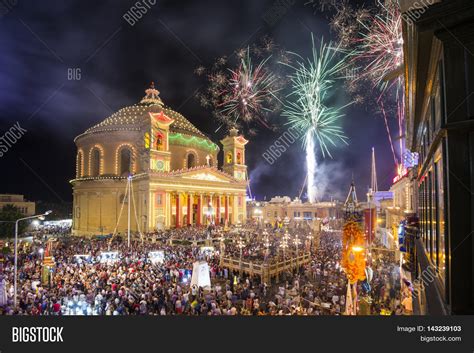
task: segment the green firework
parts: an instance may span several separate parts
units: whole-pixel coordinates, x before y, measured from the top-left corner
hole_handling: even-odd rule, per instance
[[[322,41],[319,47],[315,46],[314,39],[312,34],[312,57],[305,60],[297,54],[290,53],[297,57],[296,64],[288,65],[293,71],[291,77],[292,91],[288,96],[282,115],[288,118],[287,124],[301,132],[304,146],[308,145],[310,139],[317,141],[323,156],[327,155],[331,157],[330,147],[335,147],[340,143],[348,143],[340,123],[340,119],[345,115],[342,111],[347,105],[336,107],[328,105],[328,100],[334,90],[336,82],[343,77],[343,71],[346,67],[345,61],[346,55],[340,58],[342,52],[338,47],[334,47],[331,42],[327,44]]]

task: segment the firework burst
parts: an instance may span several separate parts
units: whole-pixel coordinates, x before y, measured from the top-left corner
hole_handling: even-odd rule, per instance
[[[398,136],[400,155],[404,152],[403,130],[404,115],[403,74],[401,69],[403,65],[403,52],[402,19],[400,9],[397,1],[377,1],[374,6],[357,8],[345,0],[334,2],[330,0],[321,0],[320,5],[324,3],[324,9],[320,6],[319,9],[330,14],[331,29],[336,33],[341,47],[351,53],[348,62],[348,71],[345,78],[347,92],[351,94],[355,103],[364,104],[379,115],[383,116],[391,149],[397,165],[396,151],[388,126],[387,116],[394,116],[398,121]],[[374,88],[379,92],[373,100]],[[317,7],[315,0],[312,7]]]
[[[255,132],[255,127],[250,125],[255,122],[267,128],[274,129],[268,120],[270,114],[278,111],[282,108],[278,95],[286,80],[282,79],[282,75],[271,68],[271,60],[277,59],[288,62],[282,50],[278,49],[271,39],[264,37],[261,42],[250,47],[238,49],[229,57],[218,58],[209,71],[199,66],[194,72],[199,76],[207,78],[208,84],[206,90],[197,94],[197,99],[203,107],[212,109],[213,116],[219,123],[218,131],[223,126],[228,127],[248,128],[248,132]]]
[[[222,86],[221,96],[225,98],[219,105],[219,110],[221,114],[231,117],[235,122],[242,121],[247,123],[256,118],[260,117],[266,112],[272,111],[266,104],[274,97],[276,92],[275,88],[276,78],[265,66],[269,58],[262,60],[255,68],[252,62],[248,47],[245,55],[244,55],[238,68],[234,70],[229,69],[230,75]]]
[[[334,47],[331,43],[325,44],[321,41],[320,48],[316,47],[312,35],[312,57],[306,60],[295,54],[297,60],[296,64],[289,67],[295,72],[290,76],[293,90],[288,97],[289,101],[285,106],[282,115],[288,118],[288,123],[291,127],[300,131],[303,138],[303,145],[306,151],[307,175],[307,191],[310,202],[315,202],[317,193],[315,178],[316,172],[316,147],[318,147],[324,157],[327,155],[331,157],[330,148],[342,143],[347,143],[347,139],[339,122],[344,115],[342,111],[343,107],[333,107],[329,105],[328,100],[333,92],[335,84],[345,66],[345,61],[338,58],[340,52],[338,47]]]
[[[373,83],[381,88],[382,92],[392,83],[400,83],[401,80],[397,77],[392,80],[389,75],[399,69],[403,62],[403,50],[402,21],[401,14],[397,6],[392,5],[383,9],[381,14],[373,16],[368,16],[365,21],[361,20],[359,22],[364,29],[360,32],[361,38],[357,39],[358,47],[355,52],[355,62],[365,63],[364,68],[366,75]]]

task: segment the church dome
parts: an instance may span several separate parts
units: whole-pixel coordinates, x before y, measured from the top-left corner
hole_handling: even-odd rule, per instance
[[[159,91],[155,88],[153,82],[150,88],[145,91],[146,94],[140,102],[131,106],[124,107],[111,115],[101,122],[86,130],[83,134],[78,136],[77,138],[90,134],[115,131],[138,131],[149,119],[149,113],[158,113],[162,112],[166,115],[174,120],[170,127],[170,131],[198,137],[208,139],[206,136],[181,114],[164,105],[159,95]]]
[[[165,106],[159,96],[159,92],[153,85],[145,91],[146,95],[136,104],[122,108],[101,122],[88,129],[74,140],[77,146],[76,176],[81,177],[122,176],[130,172],[135,173],[145,172],[149,170],[151,165],[155,168],[162,157],[157,156],[155,152],[162,151],[163,145],[157,146],[157,141],[162,141],[157,134],[155,124],[157,117],[162,113],[172,120],[167,131],[166,142],[166,151],[169,155],[167,169],[172,171],[208,165],[213,166],[217,165],[217,155],[220,148],[182,115]],[[162,169],[164,164],[160,163]]]

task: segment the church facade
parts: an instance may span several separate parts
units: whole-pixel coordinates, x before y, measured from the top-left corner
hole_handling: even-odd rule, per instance
[[[217,158],[220,148],[180,114],[164,106],[158,91],[152,85],[138,104],[121,109],[100,123],[90,128],[74,139],[77,147],[76,168],[76,178],[71,181],[73,189],[73,234],[84,235],[122,233],[127,231],[129,218],[131,231],[151,232],[156,230],[192,226],[245,223],[246,217],[247,168],[245,162],[245,146],[248,141],[233,128],[222,141],[224,159],[222,170],[217,168]],[[131,198],[127,196],[127,184],[129,180]]]

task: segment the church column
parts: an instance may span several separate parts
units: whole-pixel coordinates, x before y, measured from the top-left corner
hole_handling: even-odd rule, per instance
[[[196,225],[199,226],[201,225],[202,217],[202,194],[198,194],[197,211],[197,216]]]
[[[227,225],[229,224],[229,208],[228,210],[229,202],[229,196],[227,195],[225,195],[224,204],[225,202],[225,218],[224,222],[228,224]]]
[[[214,216],[216,215],[212,213],[214,210],[213,197],[213,193],[210,193],[209,198],[208,209],[209,219],[209,223],[212,224],[213,219],[213,215]],[[215,221],[215,216],[214,219]]]
[[[216,206],[216,219],[215,224],[218,225],[219,225],[220,221],[220,198],[221,198],[220,194],[217,195]]]
[[[178,192],[176,195],[176,228],[180,228],[181,226],[181,213],[180,206],[181,208],[180,201],[180,195]]]
[[[187,196],[187,225],[190,226],[191,226],[193,222],[192,217],[192,199],[193,197],[191,193],[190,192]]]
[[[232,201],[232,222],[233,224],[237,224],[238,222],[238,194],[233,194]]]
[[[171,228],[172,216],[172,198],[170,192],[167,191],[165,194],[165,201],[166,203],[165,212],[164,214],[168,213],[168,214],[165,218],[165,227],[167,228]],[[155,225],[156,227],[156,222]]]
[[[173,199],[175,198],[173,193],[168,194],[170,195],[170,229],[172,226],[171,222],[173,222]],[[175,224],[176,226],[176,222],[175,220]],[[176,217],[175,218],[176,220]]]
[[[242,213],[243,217],[242,222],[243,224],[246,223],[247,218],[247,210],[246,197],[246,193],[244,193],[240,196],[242,197]],[[261,219],[261,220],[263,224],[263,216]]]
[[[147,232],[151,229],[155,228],[153,224],[156,220],[155,211],[154,213],[155,206],[154,208],[155,202],[155,196],[153,192],[149,190],[148,197],[148,201],[147,220],[147,227],[146,232]]]

